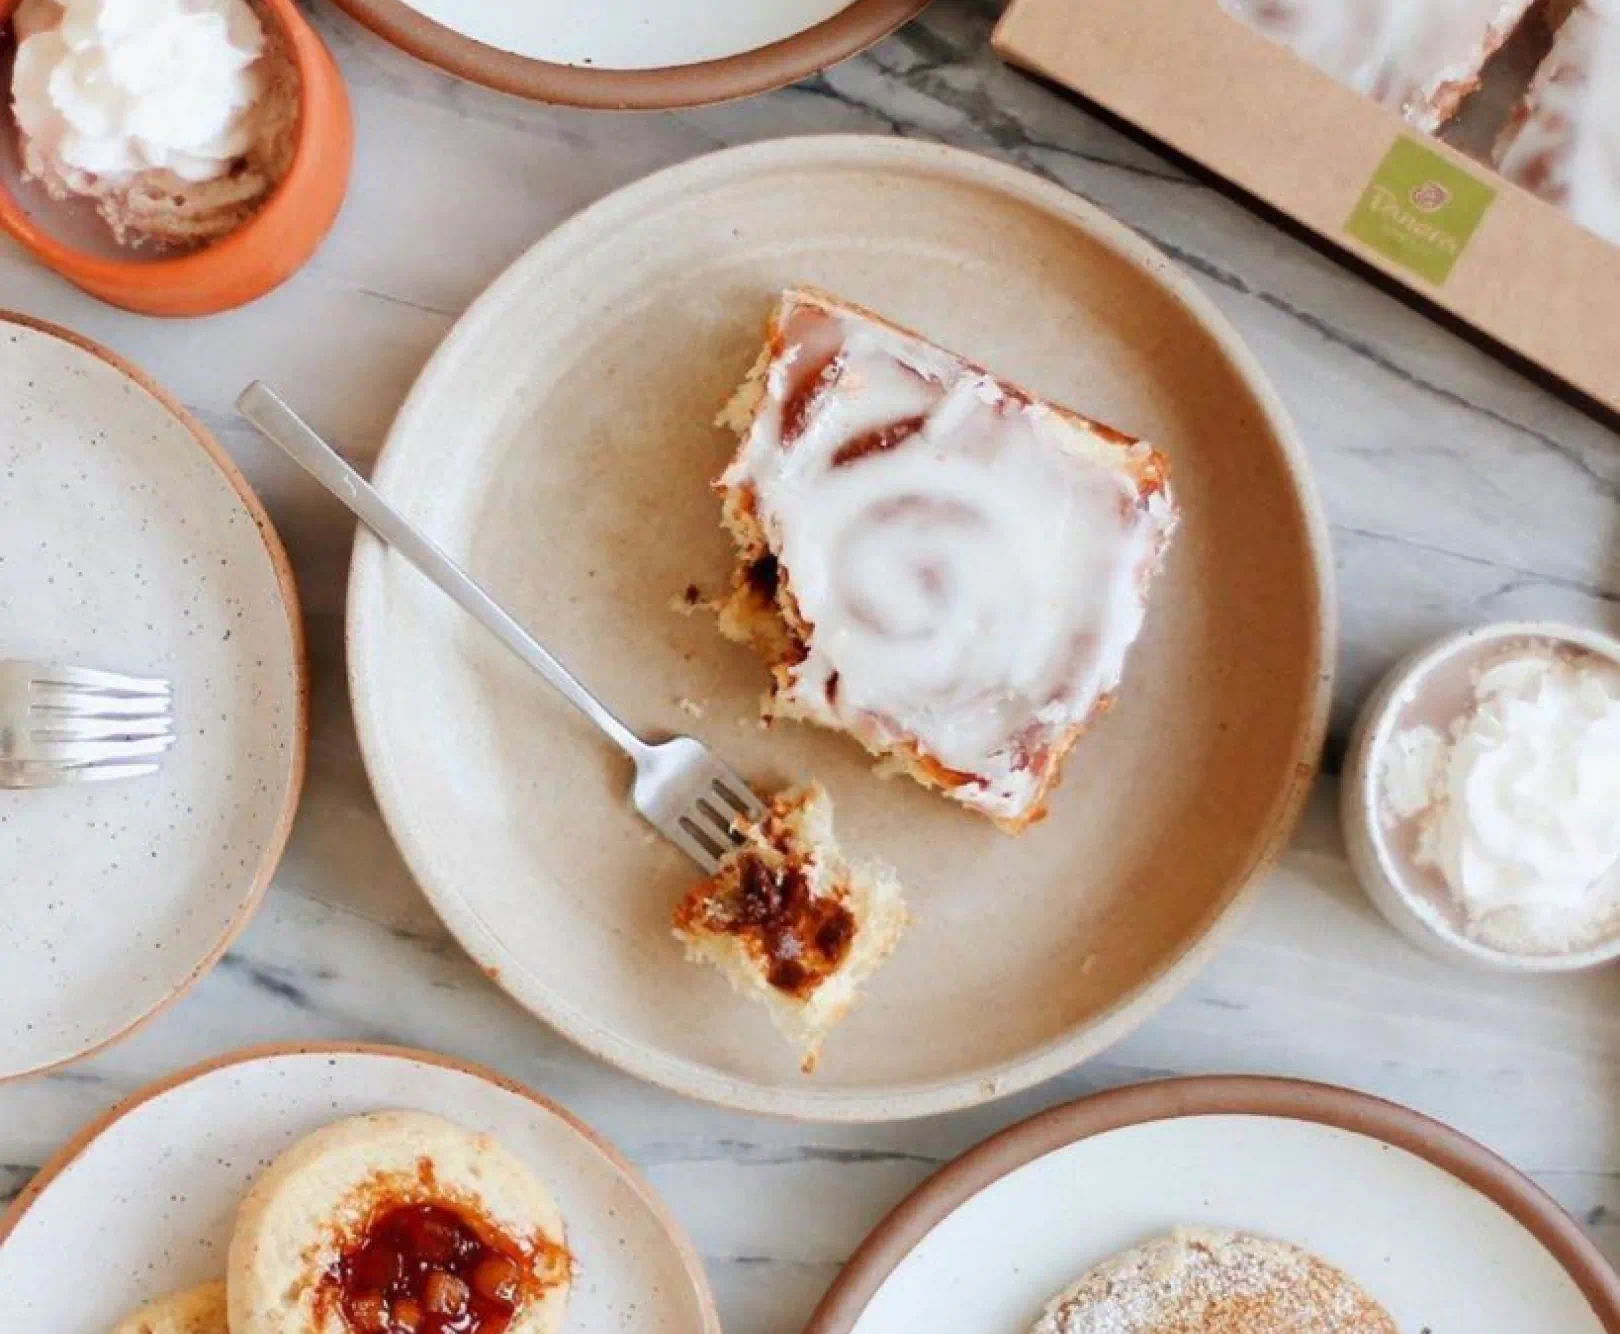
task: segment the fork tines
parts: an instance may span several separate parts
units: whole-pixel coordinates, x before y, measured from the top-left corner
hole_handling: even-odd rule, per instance
[[[31,787],[142,776],[157,771],[156,758],[173,745],[172,691],[168,681],[52,664],[0,662],[0,730],[5,733],[0,751],[0,786]]]

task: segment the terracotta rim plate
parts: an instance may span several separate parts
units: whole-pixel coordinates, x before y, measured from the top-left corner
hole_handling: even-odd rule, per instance
[[[339,6],[386,41],[443,70],[494,89],[546,102],[602,109],[669,109],[704,105],[749,96],[790,84],[866,49],[924,10],[929,0],[853,0],[842,7],[834,0],[796,0],[790,13],[805,12],[807,24],[753,46],[734,29],[752,32],[772,8],[734,3],[717,7],[731,17],[720,21],[690,7],[680,7],[681,27],[673,29],[661,18],[650,37],[636,32],[647,25],[646,0],[622,0],[590,6],[552,4],[512,6],[469,5],[461,0],[338,0]],[[485,27],[491,23],[515,23],[511,29]],[[697,42],[724,53],[709,55]]]
[[[0,1078],[21,1076],[73,1060],[122,1036],[169,1004],[208,970],[247,922],[280,860],[300,793],[306,749],[307,675],[297,595],[287,557],[260,503],[235,465],[202,425],[156,384],[111,352],[68,331],[17,315],[0,316],[0,657],[66,662],[172,680],[178,740],[155,777],[22,792],[0,791],[0,866],[8,867],[0,930]]]
[[[301,1136],[342,1117],[391,1107],[425,1110],[495,1136],[539,1173],[557,1197],[579,1266],[565,1326],[578,1334],[600,1334],[632,1327],[654,1334],[719,1334],[719,1324],[700,1261],[687,1238],[648,1185],[616,1149],[560,1106],[488,1070],[435,1054],[368,1044],[270,1045],[230,1053],[159,1081],[133,1094],[78,1134],[48,1162],[0,1221],[0,1283],[16,1326],[69,1334],[103,1334],[118,1318],[161,1294],[222,1276],[234,1208],[265,1163]]]
[[[805,1334],[874,1334],[934,1327],[928,1317],[943,1310],[947,1327],[1018,1330],[1030,1327],[1047,1300],[1101,1259],[1181,1224],[1241,1228],[1292,1241],[1341,1266],[1389,1310],[1400,1330],[1489,1329],[1495,1334],[1613,1334],[1620,1329],[1620,1279],[1567,1213],[1512,1166],[1454,1130],[1401,1106],[1342,1088],[1283,1079],[1205,1076],[1132,1086],[1060,1106],[1000,1133],[939,1171],[890,1214],[856,1251],[812,1317]]]
[[[591,727],[403,563],[364,536],[357,547],[348,607],[351,687],[363,753],[386,820],[435,908],[477,961],[531,1010],[601,1057],[682,1093],[747,1109],[827,1119],[884,1119],[941,1112],[1023,1088],[1078,1063],[1139,1022],[1204,959],[1241,891],[1282,847],[1313,773],[1325,721],[1333,626],[1326,536],[1298,445],[1274,394],[1234,333],[1192,283],[1134,234],[1049,182],[960,151],[890,139],[821,137],[734,149],[663,172],[601,201],[535,246],[469,310],[430,362],[397,419],[375,473],[380,489],[480,579],[642,733],[696,732],[760,784],[816,775],[834,795],[844,846],[894,863],[909,888],[915,923],[807,1079],[762,1012],[680,957],[668,919],[693,870],[628,810],[629,768]],[[1049,819],[1017,839],[907,781],[879,781],[857,744],[806,726],[757,726],[765,670],[752,653],[720,640],[710,617],[672,612],[686,585],[723,586],[733,561],[710,485],[734,444],[711,420],[752,361],[776,290],[807,280],[874,308],[1042,393],[1156,440],[1172,457],[1185,518],[1115,707],[1071,757]]]

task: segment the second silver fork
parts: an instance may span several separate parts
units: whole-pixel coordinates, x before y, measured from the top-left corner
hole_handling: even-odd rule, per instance
[[[138,677],[36,661],[0,660],[0,788],[23,789],[141,777],[157,772],[159,758],[174,742],[171,684],[165,679]]]

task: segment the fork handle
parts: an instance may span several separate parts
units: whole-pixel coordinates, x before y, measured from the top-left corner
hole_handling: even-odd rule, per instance
[[[639,760],[648,747],[477,584],[446,553],[393,509],[363,477],[309,427],[270,387],[256,380],[239,395],[236,405],[241,415],[298,463],[378,537],[395,549],[527,665],[544,677],[631,758]]]

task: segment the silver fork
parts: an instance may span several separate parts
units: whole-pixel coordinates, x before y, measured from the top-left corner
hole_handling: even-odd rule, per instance
[[[136,677],[41,662],[0,660],[0,788],[21,789],[146,776],[158,771],[158,757],[174,743],[170,682],[162,679]]]
[[[632,803],[642,817],[711,875],[729,849],[743,841],[736,827],[739,820],[756,820],[765,809],[745,781],[697,740],[686,735],[651,744],[635,734],[432,542],[404,519],[267,385],[254,381],[236,399],[239,412],[314,477],[376,535],[395,549],[518,657],[548,681],[608,736],[635,763]]]

